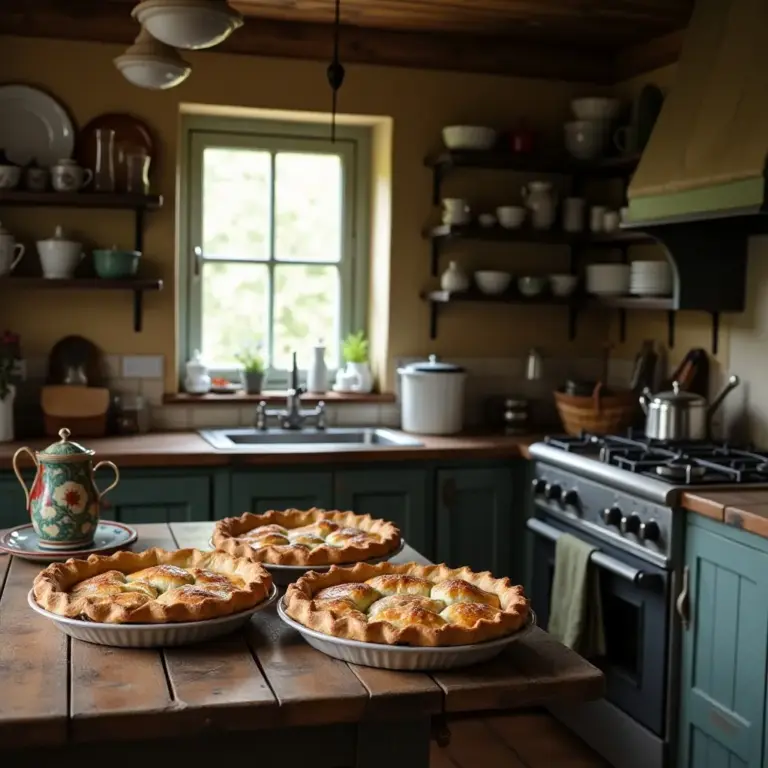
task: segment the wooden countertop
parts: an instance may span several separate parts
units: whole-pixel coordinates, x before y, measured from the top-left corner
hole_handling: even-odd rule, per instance
[[[512,436],[472,434],[446,437],[426,436],[414,436],[422,442],[421,447],[403,447],[397,446],[367,450],[312,444],[298,445],[289,452],[273,452],[217,451],[195,432],[164,432],[137,436],[84,440],[83,444],[95,451],[98,460],[112,459],[119,467],[167,467],[250,465],[325,464],[344,461],[360,463],[441,459],[506,458],[528,457],[528,446],[540,439],[541,435]],[[27,445],[33,450],[43,450],[53,441],[49,438],[20,443],[0,444],[0,469],[11,469],[14,452],[23,445]],[[29,457],[21,460],[29,463]]]
[[[740,490],[716,490],[685,493],[682,498],[682,506],[688,510],[742,530],[768,538],[768,489],[742,489]]]
[[[429,718],[446,714],[515,709],[602,697],[605,679],[599,670],[537,628],[490,662],[461,670],[429,673],[386,671],[342,663],[315,650],[280,620],[273,607],[255,615],[245,630],[219,640],[184,648],[121,650],[70,640],[47,619],[30,610],[26,598],[40,566],[3,555],[0,561],[0,764],[4,764],[4,749],[69,746],[52,754],[63,756],[79,745],[142,739],[190,739],[194,733],[228,732],[225,741],[236,736],[231,732],[260,730],[256,739],[250,736],[252,748],[268,743],[271,729],[355,727],[349,744],[359,744],[361,729],[368,728],[387,736],[378,746],[387,751],[386,740],[396,742],[400,735],[387,723],[424,723],[423,746],[429,746]],[[138,525],[140,547],[207,547],[213,523]],[[308,739],[312,749],[323,749],[324,739],[283,730],[279,748],[285,750],[292,740]],[[392,763],[359,758],[355,761],[339,759],[338,764],[366,767]],[[409,759],[396,763],[403,768],[428,766],[428,748],[425,761]],[[420,554],[408,548],[397,559],[427,562]],[[273,764],[261,750],[253,753],[263,764]],[[295,765],[294,761],[280,760],[279,765]],[[25,750],[25,762],[35,762]]]

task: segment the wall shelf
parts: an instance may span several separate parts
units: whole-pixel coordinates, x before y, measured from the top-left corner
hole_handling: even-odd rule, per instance
[[[143,294],[148,291],[160,291],[163,287],[163,280],[139,279],[124,279],[78,278],[57,280],[40,277],[2,277],[0,281],[0,292],[5,289],[28,290],[59,290],[66,291],[78,290],[101,291],[128,291],[133,293],[134,327],[134,332],[141,332],[143,323]]]

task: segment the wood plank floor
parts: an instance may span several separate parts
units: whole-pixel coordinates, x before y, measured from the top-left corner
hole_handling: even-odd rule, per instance
[[[432,742],[430,768],[530,768],[611,768],[611,766],[595,753],[582,741],[547,713],[523,713],[523,714],[449,721],[451,736],[450,744],[444,749]]]

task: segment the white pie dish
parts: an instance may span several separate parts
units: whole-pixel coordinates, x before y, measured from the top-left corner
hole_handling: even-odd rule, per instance
[[[59,630],[73,638],[95,644],[115,647],[132,648],[148,648],[186,645],[208,640],[228,634],[245,625],[255,613],[270,607],[276,600],[279,593],[274,584],[268,598],[254,607],[231,615],[200,621],[152,624],[108,624],[69,618],[47,611],[37,604],[32,589],[28,595],[28,602],[31,608],[44,617],[53,621]]]
[[[362,642],[328,635],[306,627],[288,616],[280,599],[277,605],[277,612],[282,621],[300,633],[309,645],[331,657],[350,663],[383,669],[411,671],[450,669],[469,666],[490,660],[499,654],[510,644],[526,636],[536,624],[536,617],[533,611],[529,611],[529,618],[525,626],[513,634],[497,639],[471,645],[430,647],[401,646]]]
[[[275,585],[280,586],[286,586],[296,581],[310,571],[327,572],[334,565],[341,567],[348,567],[355,566],[355,562],[320,565],[282,565],[263,562],[261,564],[270,574]],[[379,557],[361,561],[371,565],[388,561],[402,552],[406,544],[405,540],[401,538],[401,543],[395,550]],[[215,550],[214,541],[209,541],[209,546]]]

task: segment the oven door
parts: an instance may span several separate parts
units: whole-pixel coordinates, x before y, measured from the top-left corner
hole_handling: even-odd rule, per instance
[[[606,544],[558,519],[542,513],[540,517],[529,518],[528,526],[533,538],[531,585],[531,601],[541,627],[545,629],[548,624],[555,559],[555,543],[561,533],[567,532],[598,547],[600,551],[593,554],[592,566],[598,568],[602,600],[606,650],[606,656],[589,660],[604,672],[607,684],[606,699],[659,736],[664,738],[665,722],[664,708],[667,661],[669,575],[667,571]]]

